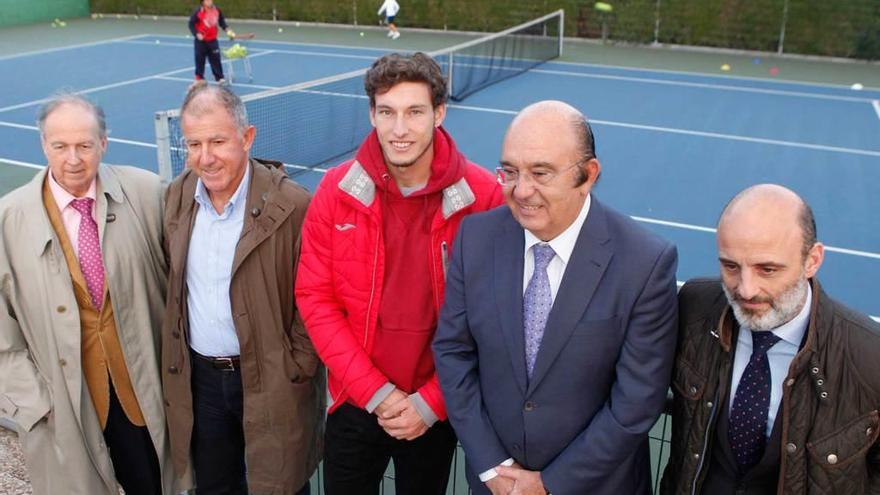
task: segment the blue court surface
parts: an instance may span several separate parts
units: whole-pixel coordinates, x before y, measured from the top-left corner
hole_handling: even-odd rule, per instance
[[[725,202],[738,191],[757,182],[775,182],[791,187],[803,196],[815,209],[820,237],[829,250],[819,277],[831,295],[871,315],[880,315],[880,223],[875,216],[880,209],[880,91],[854,91],[848,87],[557,62],[552,62],[483,90],[451,106],[445,125],[467,156],[491,170],[497,163],[504,131],[514,114],[527,104],[544,99],[561,99],[585,111],[593,124],[603,175],[594,194],[679,246],[679,280],[718,273],[713,227]],[[6,75],[0,101],[0,161],[26,167],[44,164],[34,120],[39,102],[61,86],[86,93],[104,106],[112,134],[106,162],[130,164],[157,171],[154,112],[178,107],[192,78],[192,41],[183,36],[139,36],[0,58],[0,72]],[[383,51],[357,47],[253,41],[249,44],[254,81],[232,86],[241,95],[367,67]],[[322,176],[320,170],[298,174],[296,180],[313,190]]]

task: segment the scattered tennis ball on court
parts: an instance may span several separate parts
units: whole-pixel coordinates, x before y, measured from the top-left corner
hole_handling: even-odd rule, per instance
[[[278,28],[278,33],[283,33],[283,28],[278,27],[280,28]]]
[[[359,34],[362,38],[363,37],[365,36],[364,32],[360,32]]]
[[[851,87],[852,90],[860,91],[865,87],[860,83],[854,83]]]
[[[59,24],[60,27],[66,27],[66,21],[60,21]]]
[[[160,44],[160,40],[156,39],[158,40],[155,40],[156,45],[157,44]]]
[[[99,16],[95,13],[92,13],[91,16],[92,19],[97,19],[98,17]]]
[[[300,27],[301,25],[301,23],[300,22],[296,22],[295,25],[296,27]]]
[[[730,65],[725,63],[726,64],[722,64],[720,68],[721,70],[722,71],[727,72],[731,70],[731,66]]]
[[[158,16],[154,15],[153,18],[154,21],[158,20]]]
[[[103,18],[104,17],[102,13],[99,13],[98,16],[99,18]]]
[[[769,72],[771,76],[776,76],[779,72],[779,68],[774,66],[769,69]]]

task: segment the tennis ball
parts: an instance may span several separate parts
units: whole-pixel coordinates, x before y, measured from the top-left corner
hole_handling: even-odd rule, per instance
[[[156,20],[158,20],[158,16],[154,15],[153,18],[154,22]]]
[[[160,44],[160,40],[156,40],[155,42],[156,44]]]
[[[360,32],[359,34],[362,38],[363,37],[365,36],[364,32]]]
[[[852,83],[851,89],[854,90],[858,91],[863,89],[865,87],[860,83],[854,83],[853,85]]]
[[[59,24],[60,27],[66,27],[66,21],[60,21]]]
[[[301,23],[300,22],[296,22],[295,25],[296,27],[300,27],[301,25]]]
[[[720,68],[721,70],[726,72],[731,70],[731,66],[730,65],[725,63],[726,64],[722,64]]]
[[[779,68],[774,66],[769,69],[769,72],[771,76],[776,76],[779,72]]]
[[[92,19],[97,19],[98,17],[99,16],[95,13],[92,13],[91,16]]]
[[[283,33],[283,28],[278,27],[280,28],[278,28],[278,33]]]

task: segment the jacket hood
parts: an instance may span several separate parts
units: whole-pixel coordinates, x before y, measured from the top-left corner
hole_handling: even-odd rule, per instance
[[[466,169],[466,159],[458,150],[453,140],[442,126],[435,129],[433,139],[433,160],[431,164],[431,175],[426,187],[414,193],[408,197],[432,194],[452,185],[463,177]],[[378,189],[397,196],[402,196],[396,182],[392,180],[387,168],[377,133],[374,128],[356,154],[356,159],[363,167],[376,185]]]

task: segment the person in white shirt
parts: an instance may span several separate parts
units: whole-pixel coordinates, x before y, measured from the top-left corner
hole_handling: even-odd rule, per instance
[[[385,0],[379,9],[377,13],[380,16],[385,15],[385,21],[389,30],[387,36],[395,40],[400,37],[400,33],[396,25],[395,20],[396,16],[400,9],[399,3],[395,0]]]

